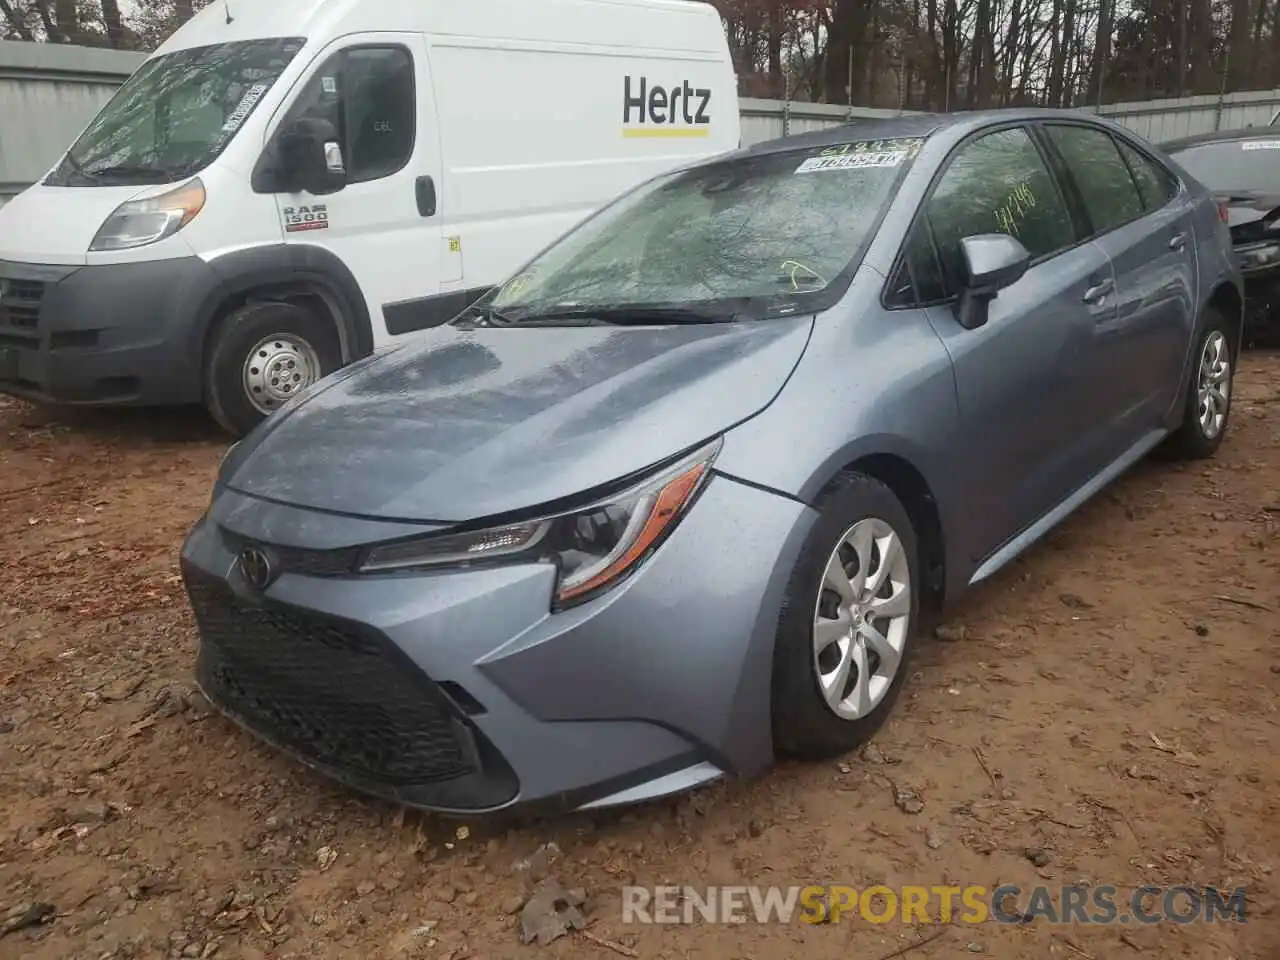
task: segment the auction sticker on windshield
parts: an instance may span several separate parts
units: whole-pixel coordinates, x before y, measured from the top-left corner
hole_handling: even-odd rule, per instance
[[[825,148],[817,155],[808,158],[795,170],[796,174],[841,170],[873,168],[891,168],[899,166],[902,162],[915,156],[924,141],[918,139],[898,139],[894,140],[867,141],[841,144]]]
[[[269,88],[269,84],[263,83],[257,83],[248,88],[240,102],[227,118],[222,128],[223,133],[230,133],[236,131]]]
[[[1256,141],[1247,141],[1242,143],[1242,149],[1247,151],[1260,150],[1280,150],[1280,140],[1260,140]]]

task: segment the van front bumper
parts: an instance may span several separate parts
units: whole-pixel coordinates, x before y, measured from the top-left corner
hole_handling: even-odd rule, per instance
[[[133,263],[70,267],[0,261],[0,392],[45,402],[76,405],[161,405],[195,403],[202,399],[201,349],[195,334],[199,308],[220,285],[218,275],[199,257]]]

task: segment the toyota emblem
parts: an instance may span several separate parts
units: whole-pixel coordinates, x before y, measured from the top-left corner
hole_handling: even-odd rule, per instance
[[[263,590],[271,583],[274,572],[270,561],[265,552],[255,547],[250,547],[243,550],[240,554],[238,560],[239,567],[246,580],[256,589]]]

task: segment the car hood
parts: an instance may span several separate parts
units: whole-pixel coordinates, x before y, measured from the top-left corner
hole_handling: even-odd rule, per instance
[[[518,511],[587,492],[650,467],[757,414],[774,400],[802,356],[813,324],[810,317],[746,323],[650,327],[487,328],[468,331],[448,326],[427,333],[422,342],[376,359],[354,373],[326,381],[294,407],[272,417],[245,440],[221,481],[241,493],[304,507],[384,519],[456,523]]]

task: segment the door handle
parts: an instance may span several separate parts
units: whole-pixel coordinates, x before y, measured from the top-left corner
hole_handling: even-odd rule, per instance
[[[1168,244],[1170,249],[1177,252],[1181,252],[1185,249],[1187,238],[1186,232],[1178,232],[1171,237]]]
[[[1113,278],[1105,278],[1087,289],[1082,298],[1083,302],[1092,305],[1099,305],[1105,300],[1106,296],[1113,292],[1115,286]]]
[[[433,178],[428,175],[418,177],[415,183],[415,195],[417,207],[420,216],[427,218],[435,216],[437,211],[437,194]]]

